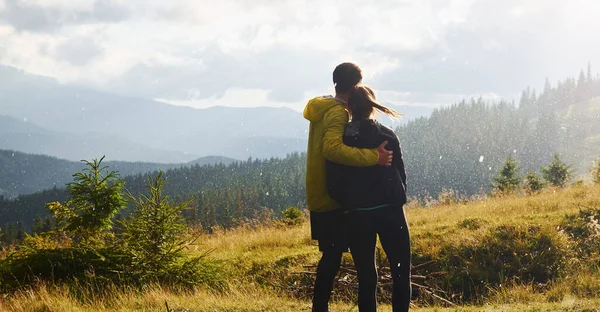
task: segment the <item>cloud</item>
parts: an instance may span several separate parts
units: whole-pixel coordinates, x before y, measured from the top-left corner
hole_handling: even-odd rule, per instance
[[[508,97],[512,96],[529,85],[540,87],[546,76],[553,80],[564,79],[568,75],[573,75],[589,61],[599,64],[600,44],[582,33],[591,34],[592,25],[599,26],[589,12],[600,12],[600,6],[587,1],[578,1],[572,3],[539,1],[507,1],[500,5],[486,1],[477,1],[471,8],[466,18],[470,22],[463,24],[456,24],[447,28],[444,40],[420,52],[426,59],[409,61],[407,66],[392,71],[378,77],[376,83],[383,88],[417,92],[434,92],[460,94],[469,94],[493,92]],[[589,13],[582,13],[584,6]]]
[[[317,53],[311,50],[275,48],[254,54],[250,57],[237,57],[224,53],[217,46],[212,46],[201,52],[194,58],[167,61],[154,58],[137,64],[111,84],[111,89],[124,93],[135,93],[139,96],[154,98],[170,98],[174,100],[198,100],[213,97],[219,98],[230,88],[254,89],[271,90],[268,94],[269,100],[289,102],[300,100],[306,90],[325,87],[331,84],[330,71],[336,64],[334,56],[326,53]]]
[[[261,89],[252,89],[230,88],[225,90],[222,96],[218,97],[214,95],[208,98],[191,100],[181,100],[157,99],[157,100],[175,105],[186,106],[197,108],[207,108],[213,106],[242,107],[257,107],[261,106],[278,107],[285,107],[294,109],[300,111],[303,109],[305,102],[286,102],[273,100],[270,94],[273,91]],[[315,94],[302,96],[309,98]]]
[[[72,39],[58,46],[55,53],[57,59],[67,62],[74,66],[83,66],[98,58],[104,54],[104,49],[91,38],[86,37],[84,38],[78,38]]]
[[[532,0],[528,1],[442,0],[401,1],[387,0],[368,2],[358,0],[338,1],[308,0],[256,1],[234,0],[209,1],[107,0],[0,0],[0,63],[15,66],[31,72],[55,77],[61,81],[81,83],[129,95],[163,99],[175,103],[233,103],[233,93],[244,94],[250,102],[284,105],[304,102],[307,93],[331,88],[331,70],[342,61],[354,61],[364,69],[365,82],[380,90],[421,95],[404,99],[434,105],[464,95],[491,94],[511,98],[527,85],[541,83],[546,76],[556,80],[575,73],[589,61],[600,65],[600,43],[595,40],[600,4],[589,0],[557,1]]]
[[[76,25],[103,22],[119,22],[125,20],[129,14],[127,10],[113,2],[108,0],[80,0],[76,1],[60,0],[40,1],[42,0],[3,0],[0,13],[0,20],[4,19],[16,29],[20,31],[53,32],[69,25]]]

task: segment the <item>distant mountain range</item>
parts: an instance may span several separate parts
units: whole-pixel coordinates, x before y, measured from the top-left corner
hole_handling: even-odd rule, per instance
[[[279,157],[291,152],[305,149],[307,122],[299,113],[290,109],[265,107],[247,108],[214,107],[206,109],[196,109],[172,105],[151,100],[124,97],[80,87],[61,84],[51,78],[27,74],[14,68],[0,66],[0,114],[32,125],[17,124],[11,120],[12,129],[7,125],[2,125],[4,135],[2,148],[11,148],[29,152],[38,152],[70,159],[88,158],[93,152],[97,158],[103,154],[112,155],[111,159],[175,162],[188,161],[200,156],[215,155],[241,159],[252,157]],[[40,150],[41,145],[59,145]],[[64,140],[57,140],[60,135]]]
[[[29,154],[10,150],[0,150],[0,196],[13,197],[22,194],[28,194],[37,192],[55,187],[62,188],[67,183],[72,181],[72,174],[79,172],[84,168],[85,164],[81,162],[70,161],[49,156]],[[217,156],[210,156],[201,158],[182,164],[169,164],[138,162],[108,161],[102,162],[111,170],[118,171],[121,176],[128,176],[143,173],[152,172],[159,169],[164,171],[185,166],[199,166],[212,165],[220,163],[227,165],[237,161],[233,159]]]
[[[64,159],[77,161],[83,159],[99,158],[105,155],[110,159],[117,159],[125,161],[137,161],[171,163],[183,163],[199,158],[196,155],[158,149],[131,142],[115,135],[96,133],[89,133],[85,135],[47,130],[28,121],[19,120],[9,117],[0,115],[0,149],[15,150],[28,153],[49,155]]]
[[[71,160],[87,159],[104,155],[111,159],[168,163],[183,163],[203,156],[218,155],[237,159],[283,157],[292,152],[305,150],[307,143],[307,133],[308,123],[299,112],[286,108],[259,107],[251,108],[213,107],[204,109],[176,106],[152,100],[121,96],[78,86],[61,84],[52,78],[29,74],[15,68],[0,65],[0,149],[11,149],[31,153],[45,154]],[[420,107],[396,106],[400,111],[413,118],[428,115],[432,109]]]

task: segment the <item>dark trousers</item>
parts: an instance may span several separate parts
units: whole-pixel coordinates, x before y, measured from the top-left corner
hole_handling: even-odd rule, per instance
[[[359,283],[358,303],[360,312],[367,312],[376,311],[377,307],[376,297],[377,281],[377,273],[375,261],[375,253],[377,234],[389,261],[393,284],[392,304],[394,312],[408,311],[411,297],[410,274],[410,261],[411,261],[409,232],[402,206],[394,205],[386,207],[364,211],[352,211],[347,213],[348,219],[348,241],[357,272]]]
[[[322,256],[317,267],[317,273],[314,288],[313,302],[312,312],[328,312],[328,304],[332,291],[334,280],[339,270],[342,256],[342,250],[336,249],[328,249],[323,251]]]
[[[317,267],[317,273],[314,287],[313,304],[312,312],[324,312],[328,311],[328,304],[331,294],[334,282],[340,267],[343,252],[348,251],[346,240],[346,215],[340,209],[324,212],[311,212],[310,217],[312,238],[318,240],[319,250],[323,253]]]

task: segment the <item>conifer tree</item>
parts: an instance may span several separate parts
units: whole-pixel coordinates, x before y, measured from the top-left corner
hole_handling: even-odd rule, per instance
[[[10,223],[5,227],[4,234],[3,238],[5,243],[9,244],[13,243],[16,239],[17,234],[16,231],[14,224],[15,223]]]
[[[519,167],[517,161],[510,154],[507,158],[502,168],[499,172],[497,176],[492,179],[496,182],[492,184],[492,188],[498,192],[505,194],[513,192],[519,186],[520,182],[520,178],[518,177]]]
[[[571,180],[572,176],[572,170],[570,165],[568,165],[561,160],[559,154],[555,153],[551,162],[547,167],[542,167],[541,169],[544,180],[554,186],[563,187]]]
[[[26,234],[24,228],[23,223],[19,221],[18,223],[17,221],[17,229],[16,236],[15,238],[17,242],[19,242],[23,240],[25,238]]]
[[[55,215],[59,228],[63,229],[82,239],[85,243],[98,238],[101,232],[112,228],[112,219],[119,210],[125,207],[126,203],[122,194],[124,183],[119,177],[117,171],[108,171],[108,168],[101,166],[104,156],[100,160],[94,159],[91,162],[84,160],[87,166],[83,171],[73,175],[74,181],[67,185],[68,192],[71,194],[71,199],[67,201],[64,205],[57,202],[48,203],[46,207]]]
[[[165,274],[183,255],[183,249],[191,242],[181,238],[187,226],[182,214],[183,210],[188,210],[190,201],[175,204],[170,201],[169,196],[163,194],[164,180],[160,171],[155,178],[148,178],[148,186],[149,196],[141,194],[139,198],[129,195],[131,201],[135,208],[132,213],[132,217],[122,222],[125,230],[123,235],[127,253],[131,253],[133,263],[132,267],[140,271],[134,272],[143,279],[150,279]]]
[[[525,109],[530,107],[531,105],[531,101],[530,90],[529,86],[527,89],[522,91],[521,97],[519,103],[519,108],[521,109]]]
[[[544,183],[538,175],[534,172],[533,171],[529,171],[527,175],[524,178],[524,186],[527,193],[530,194],[536,193],[544,188]]]
[[[34,221],[34,223],[32,227],[32,233],[36,234],[37,233],[43,233],[44,221],[41,217],[42,216],[37,215]]]

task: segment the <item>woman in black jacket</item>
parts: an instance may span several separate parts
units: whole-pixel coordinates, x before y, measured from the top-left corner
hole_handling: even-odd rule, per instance
[[[392,301],[393,311],[408,311],[411,296],[410,277],[410,246],[409,231],[404,214],[403,205],[407,202],[406,189],[406,175],[399,140],[392,130],[382,125],[372,118],[376,110],[392,117],[398,117],[402,115],[378,103],[371,88],[359,85],[350,91],[347,105],[351,115],[351,121],[346,127],[343,139],[345,145],[363,148],[375,148],[384,141],[388,142],[386,149],[393,151],[392,167],[351,167],[331,162],[327,162],[327,182],[330,196],[340,203],[347,215],[348,234],[347,238],[357,271],[359,283],[359,312],[376,311],[376,299],[377,273],[375,263],[375,250],[377,234],[389,261],[393,282],[393,296]]]

